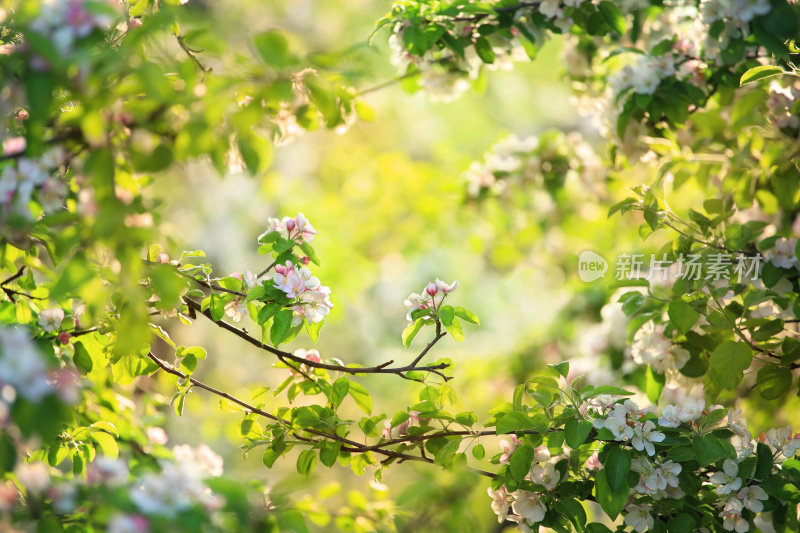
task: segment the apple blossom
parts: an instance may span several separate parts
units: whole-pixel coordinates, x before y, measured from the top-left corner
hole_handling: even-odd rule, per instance
[[[498,490],[487,489],[489,495],[492,499],[491,507],[493,512],[497,515],[498,521],[501,524],[506,521],[508,514],[510,500],[510,496],[506,490],[505,486],[501,486]]]
[[[715,490],[718,495],[726,495],[739,490],[742,485],[742,479],[738,477],[739,466],[733,459],[726,459],[723,464],[723,471],[714,472],[709,479],[711,484],[716,485]]]
[[[790,458],[794,456],[800,448],[800,434],[792,435],[792,426],[784,426],[786,427],[771,429],[765,433],[764,439],[769,446],[774,452],[779,453],[786,458]]]
[[[663,374],[670,369],[681,369],[691,357],[688,351],[676,345],[664,336],[665,326],[661,324],[655,324],[652,320],[645,323],[635,334],[631,348],[631,354],[636,364],[650,365],[655,372]]]
[[[599,459],[598,452],[596,451],[585,461],[584,467],[591,471],[598,470],[602,468],[602,464]]]
[[[540,497],[537,493],[519,490],[512,493],[514,500],[512,504],[512,510],[517,516],[517,520],[526,522],[529,525],[535,524],[543,520],[546,512],[546,507],[541,501]]]
[[[309,243],[313,241],[317,232],[308,220],[301,212],[295,218],[285,217],[280,220],[273,218],[268,218],[268,228],[259,238],[264,237],[267,233],[276,232],[284,239],[294,240],[299,243]]]
[[[654,442],[660,442],[664,440],[665,436],[663,433],[657,431],[655,425],[651,420],[647,420],[644,424],[635,424],[634,429],[634,435],[631,441],[632,447],[638,451],[645,450],[647,454],[651,456],[655,454]]]
[[[553,490],[559,483],[561,476],[560,472],[556,470],[553,462],[548,461],[542,465],[540,464],[535,464],[531,467],[530,474],[531,480],[535,483],[543,486],[548,490]]]
[[[654,520],[651,514],[652,509],[650,505],[644,504],[636,504],[630,503],[625,508],[625,512],[624,523],[632,528],[639,533],[649,530],[654,527]]]
[[[727,531],[736,531],[736,533],[746,533],[749,529],[749,522],[744,518],[742,516],[743,503],[735,497],[732,497],[726,502],[722,511],[718,514],[723,520],[723,528]]]
[[[763,505],[762,501],[766,501],[770,498],[765,491],[758,485],[753,485],[742,488],[737,495],[737,496],[743,503],[746,508],[755,513],[760,513],[763,509]]]
[[[516,449],[520,445],[518,438],[512,434],[509,440],[501,439],[499,444],[503,452],[499,460],[501,464],[507,464]]]
[[[108,524],[107,533],[148,533],[150,529],[149,521],[143,515],[118,513],[112,516]]]
[[[55,331],[59,329],[64,318],[64,310],[58,307],[50,308],[43,310],[39,313],[38,321],[43,330],[49,332]]]

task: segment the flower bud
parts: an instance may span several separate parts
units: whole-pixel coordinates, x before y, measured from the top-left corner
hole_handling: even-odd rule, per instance
[[[58,336],[58,338],[59,342],[63,345],[68,345],[71,337],[71,334],[67,332],[61,332]]]
[[[437,294],[438,290],[438,288],[436,284],[432,282],[428,283],[425,290],[431,296],[433,296]]]

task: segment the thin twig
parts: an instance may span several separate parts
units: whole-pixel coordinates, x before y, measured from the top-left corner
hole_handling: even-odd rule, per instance
[[[385,363],[371,367],[352,367],[313,361],[302,358],[263,343],[240,329],[222,320],[214,320],[209,309],[203,310],[200,304],[189,298],[183,298],[187,305],[192,310],[202,314],[220,327],[234,334],[252,345],[279,357],[312,367],[341,372],[353,375],[366,374],[395,374],[409,380],[404,374],[410,371],[418,371],[431,372],[438,375],[447,381],[453,378],[444,375],[441,371],[451,365],[444,363],[440,363],[435,365],[421,366],[412,365],[400,367],[390,367]]]
[[[417,365],[417,364],[429,351],[438,341],[446,335],[446,333],[442,331],[441,323],[437,317],[436,322],[436,334],[430,342],[421,352],[414,360],[411,364],[412,367]]]
[[[187,375],[155,356],[152,352],[148,352],[147,357],[154,361],[157,366],[165,372],[188,381],[193,386],[205,390],[230,401],[241,407],[247,412],[253,413],[291,427],[291,421],[264,411],[237,398],[225,392],[215,388]],[[432,459],[411,455],[405,453],[379,448],[373,449],[368,445],[351,440],[333,433],[329,433],[311,428],[303,428],[304,432],[342,443],[342,451],[361,453],[374,452],[391,459],[418,461],[433,464]],[[309,442],[316,442],[298,434],[293,433],[293,437]],[[476,470],[478,474],[494,477],[492,473]]]
[[[211,71],[211,68],[204,66],[202,62],[199,60],[195,54],[198,50],[193,50],[187,46],[184,40],[184,35],[176,34],[176,38],[179,45],[187,55],[198,67],[202,71],[204,75]]]

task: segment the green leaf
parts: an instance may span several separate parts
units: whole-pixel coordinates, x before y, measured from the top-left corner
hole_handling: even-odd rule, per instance
[[[752,335],[752,340],[758,342],[766,341],[784,330],[784,323],[782,319],[774,319],[760,326]]]
[[[296,465],[298,473],[308,476],[312,473],[316,465],[317,459],[317,455],[315,450],[311,449],[309,450],[303,450],[298,457]]]
[[[372,399],[369,393],[361,384],[351,380],[349,383],[348,393],[353,399],[358,407],[367,414],[371,414],[373,405]]]
[[[721,343],[712,353],[709,360],[709,375],[712,381],[721,387],[727,389],[732,390],[736,388],[740,382],[743,376],[743,372],[749,367],[752,360],[752,352],[750,346],[744,343],[729,340]]]
[[[474,313],[463,307],[457,306],[454,307],[456,316],[460,317],[468,322],[476,325],[480,323],[478,316]]]
[[[339,378],[333,383],[331,395],[332,395],[331,401],[336,409],[341,405],[344,398],[348,393],[350,386],[350,381],[344,377]]]
[[[306,330],[310,338],[315,345],[318,341],[321,330],[324,324],[324,319],[318,322],[314,322],[310,323],[306,321],[304,322]]]
[[[767,444],[760,442],[757,443],[756,456],[756,467],[753,476],[757,479],[765,479],[772,473],[773,457],[771,450]]]
[[[257,322],[260,324],[264,324],[268,320],[277,312],[282,309],[282,305],[272,302],[274,303],[268,303],[261,308],[258,312],[257,317]]]
[[[680,332],[685,334],[687,332],[692,328],[701,314],[696,311],[687,303],[680,299],[676,299],[671,301],[668,307],[668,314],[670,321],[676,328]]]
[[[602,509],[614,521],[627,502],[629,494],[629,487],[626,480],[624,478],[621,485],[617,491],[613,491],[607,482],[606,475],[607,470],[605,468],[595,472],[595,496]]]
[[[511,412],[505,414],[497,421],[496,428],[496,434],[499,435],[512,433],[516,431],[529,430],[534,430],[543,431],[544,429],[526,414],[521,412]]]
[[[74,350],[73,361],[76,367],[82,374],[87,374],[92,371],[93,365],[93,361],[84,345],[81,341],[74,342]]]
[[[575,449],[582,445],[586,440],[593,427],[591,422],[586,420],[570,419],[565,425],[565,441],[569,447]]]
[[[551,364],[547,365],[550,370],[557,376],[561,376],[565,378],[568,376],[569,370],[569,361],[564,361],[557,364]]]
[[[680,513],[669,520],[667,524],[667,529],[668,533],[682,533],[690,531],[695,531],[696,524],[692,516],[687,513]]]
[[[455,310],[452,306],[446,305],[440,308],[438,312],[439,317],[444,325],[446,326],[450,325],[455,317]]]
[[[646,372],[646,393],[649,400],[655,404],[657,402],[664,387],[666,378],[664,374],[659,374],[653,371],[652,366],[648,365]]]
[[[729,449],[717,438],[712,435],[701,436],[697,435],[692,438],[692,444],[699,464],[704,467],[709,465],[722,459],[729,453]]]
[[[575,499],[561,497],[554,505],[555,510],[563,516],[570,520],[578,531],[583,531],[586,525],[587,517],[585,510],[579,501]]]
[[[402,338],[403,346],[407,349],[410,347],[414,339],[419,332],[422,328],[424,324],[424,319],[420,318],[415,320],[412,324],[405,328],[402,334]]]
[[[461,438],[456,438],[450,440],[435,452],[434,464],[441,465],[446,465],[453,457],[457,452],[461,442]]]
[[[318,413],[312,408],[307,406],[303,406],[296,409],[293,414],[292,419],[293,424],[305,429],[306,428],[312,428],[320,423],[320,418]]]
[[[267,448],[263,454],[262,461],[267,468],[272,468],[277,459],[282,455],[287,448],[285,441],[281,438],[273,441],[270,447]]]
[[[490,64],[494,63],[495,59],[495,54],[489,41],[485,36],[480,36],[477,40],[474,46],[478,56],[485,63]]]
[[[475,459],[479,460],[483,459],[485,455],[485,450],[482,444],[476,444],[476,445],[472,447],[472,454]]]
[[[248,171],[251,175],[255,175],[268,169],[272,161],[273,155],[272,145],[265,139],[255,134],[249,133],[240,135],[238,141],[238,145],[240,153]]]
[[[613,2],[607,1],[603,1],[598,5],[598,9],[604,21],[614,30],[621,35],[626,34],[626,25],[624,17],[621,11]]]
[[[464,336],[460,320],[454,317],[452,321],[449,325],[445,325],[445,327],[448,332],[457,342],[461,342],[464,340]]]
[[[600,395],[609,395],[630,396],[636,394],[621,388],[608,385],[602,385],[595,388],[591,393],[586,396],[587,398],[594,397]]]
[[[626,479],[631,467],[631,455],[630,451],[619,446],[613,446],[606,456],[604,466],[605,478],[612,492],[616,492],[622,489],[623,485],[627,487]]]
[[[757,375],[756,384],[756,388],[763,397],[768,400],[773,400],[781,397],[787,392],[792,382],[792,373],[789,369],[775,365],[768,365],[761,368]]]
[[[210,308],[211,316],[214,321],[220,321],[224,317],[225,311],[224,307],[224,303],[221,297],[217,294],[213,293],[210,298]]]
[[[530,473],[531,465],[534,459],[535,449],[528,445],[523,445],[516,449],[509,460],[509,467],[512,477],[515,481],[520,482]]]
[[[775,65],[765,65],[752,68],[746,71],[742,76],[740,80],[740,86],[760,80],[778,75],[783,74],[782,68]]]
[[[320,452],[320,460],[326,467],[332,467],[338,457],[342,444],[339,442],[325,441]]]
[[[274,315],[273,322],[270,332],[270,340],[273,345],[277,347],[280,343],[284,341],[288,335],[290,330],[293,313],[290,309],[285,309],[278,312]]]
[[[91,438],[98,444],[104,455],[112,459],[116,459],[119,454],[119,449],[116,440],[113,435],[110,434],[103,431],[96,431],[91,434]]]
[[[289,49],[288,42],[282,34],[276,31],[268,31],[257,35],[254,39],[254,45],[261,58],[269,65],[279,69],[283,68],[291,64],[291,58],[289,54]]]

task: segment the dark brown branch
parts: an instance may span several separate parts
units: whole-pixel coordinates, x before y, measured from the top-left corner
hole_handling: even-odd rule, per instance
[[[176,34],[176,39],[178,43],[181,48],[193,62],[194,62],[204,75],[211,71],[211,68],[204,66],[202,62],[198,59],[196,55],[197,50],[193,50],[186,45],[183,35]]]
[[[353,375],[366,374],[395,374],[407,379],[404,373],[412,371],[422,371],[435,373],[446,380],[453,379],[444,375],[441,371],[451,365],[444,363],[434,365],[420,366],[413,365],[400,367],[389,367],[390,362],[371,367],[351,367],[308,360],[278,349],[263,343],[245,332],[222,320],[214,320],[209,309],[203,310],[199,304],[190,298],[183,298],[187,305],[192,310],[200,313],[223,329],[228,331],[251,344],[276,356],[315,368],[341,372]]]
[[[19,267],[18,271],[14,274],[0,283],[0,286],[4,286],[9,283],[19,278],[23,275],[26,265],[22,265],[24,266]]]
[[[247,403],[225,392],[215,388],[187,375],[163,361],[149,351],[147,355],[160,369],[167,373],[188,381],[193,386],[205,390],[232,402],[247,411],[291,427],[291,421],[274,415]],[[360,453],[374,452],[391,459],[418,461],[433,464],[433,460],[429,458],[411,455],[405,453],[379,448],[375,448],[332,433],[329,433],[311,428],[303,428],[304,432],[342,443],[342,450],[347,452]],[[294,437],[307,442],[316,442],[312,439],[294,433]],[[494,477],[494,475],[488,472],[476,470],[479,474]]]
[[[438,341],[446,335],[442,330],[441,323],[437,317],[436,322],[436,335],[414,360],[411,364],[412,367],[417,365],[417,364],[430,350]]]

